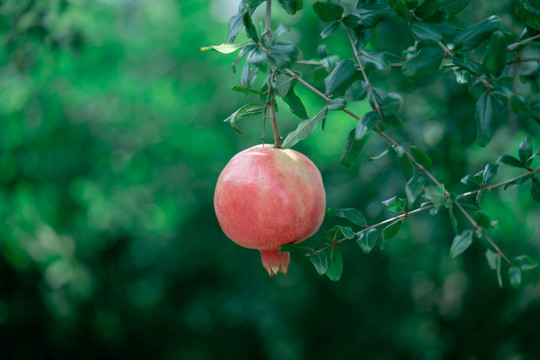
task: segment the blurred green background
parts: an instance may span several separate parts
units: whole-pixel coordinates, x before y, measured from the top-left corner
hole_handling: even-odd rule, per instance
[[[90,359],[103,358],[212,359],[540,359],[540,270],[526,272],[521,289],[500,288],[484,257],[486,245],[479,240],[461,257],[452,260],[447,253],[454,235],[445,210],[436,216],[422,214],[406,219],[398,236],[366,256],[354,243],[343,243],[344,275],[337,284],[319,276],[302,254],[293,254],[289,275],[269,278],[256,251],[239,248],[223,235],[213,212],[213,187],[222,168],[236,152],[261,142],[261,121],[254,118],[240,122],[244,135],[237,134],[223,120],[243,104],[257,100],[231,91],[240,78],[230,70],[235,54],[201,53],[199,48],[225,41],[228,18],[238,10],[236,0],[98,0],[0,1],[0,26],[2,45],[0,56],[0,359]],[[454,192],[468,191],[459,178],[478,171],[502,154],[514,154],[526,134],[539,146],[539,125],[508,113],[491,143],[484,149],[474,144],[474,97],[448,73],[412,83],[395,70],[388,76],[372,73],[375,85],[404,95],[404,126],[388,133],[406,145],[415,144],[433,157],[435,175]],[[331,112],[325,129],[294,147],[311,158],[323,172],[329,207],[357,207],[374,223],[392,216],[379,202],[404,191],[405,180],[392,156],[368,161],[387,147],[383,140],[373,136],[360,159],[351,170],[338,163],[346,138],[356,122],[343,113]],[[540,241],[540,209],[524,187],[507,191],[501,190],[485,195],[481,203],[498,226],[490,234],[510,257],[526,253],[539,261]],[[292,18],[275,6],[274,23],[283,22],[295,28],[289,35],[309,59],[316,56],[317,45],[324,42],[332,53],[351,58],[344,33],[323,41],[318,37],[323,25],[315,18],[311,1],[305,1],[305,9]],[[504,26],[520,33],[512,8],[518,1],[476,1],[453,22],[464,25],[496,13],[503,18]],[[396,19],[381,24],[374,48],[395,52],[412,41],[404,24]],[[296,86],[312,117],[325,104],[301,87]],[[298,120],[280,103],[279,122],[284,134],[296,127]],[[521,172],[503,168],[495,181],[517,176]],[[352,104],[352,109],[362,114],[368,104]],[[307,241],[315,247],[323,245],[318,235]],[[335,225],[335,219],[325,219],[323,230]],[[267,141],[273,137],[267,123]]]

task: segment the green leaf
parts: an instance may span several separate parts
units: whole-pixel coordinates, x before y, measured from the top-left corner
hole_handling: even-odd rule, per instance
[[[252,22],[251,15],[248,11],[244,15],[243,20],[246,31],[247,36],[253,40],[256,44],[259,40],[259,39],[256,28],[255,27]]]
[[[285,244],[281,246],[278,253],[289,252],[293,252],[297,250],[303,250],[312,251],[313,249],[305,245],[297,244]]]
[[[300,141],[306,139],[315,129],[319,121],[323,120],[327,116],[328,110],[325,106],[318,114],[312,118],[305,120],[301,121],[297,128],[293,131],[288,134],[284,141],[282,145],[285,148],[289,148],[293,146]]]
[[[326,94],[330,94],[337,88],[349,80],[353,76],[354,72],[354,64],[352,60],[349,59],[340,61],[332,72],[326,77],[324,81]]]
[[[357,5],[357,9],[353,13],[349,15],[344,18],[344,24],[351,28],[355,28],[359,26],[366,28],[370,28],[375,26],[379,23],[396,14],[395,13],[388,4],[365,4],[360,1]]]
[[[529,159],[532,155],[533,151],[532,150],[532,142],[530,138],[526,137],[523,142],[520,143],[518,152],[521,163],[526,164],[529,160]]]
[[[540,94],[535,96],[529,101],[529,112],[530,114],[537,123],[540,124]]]
[[[381,202],[385,208],[391,211],[400,213],[404,211],[406,204],[406,200],[401,198],[396,197],[395,195],[393,198],[385,200]]]
[[[527,182],[530,178],[529,176],[525,176],[520,178],[512,182],[507,184],[504,186],[504,190],[512,189],[521,185]]]
[[[422,19],[425,19],[430,17],[434,15],[441,5],[439,0],[426,0],[417,8],[416,8],[414,12],[416,16]]]
[[[537,267],[538,263],[527,255],[522,255],[514,258],[513,263],[513,264],[517,266],[523,271],[528,271],[533,269]]]
[[[454,65],[475,75],[481,76],[482,72],[482,68],[481,64],[478,63],[471,59],[454,57],[452,60],[454,64]]]
[[[248,104],[243,106],[236,111],[224,120],[224,122],[229,122],[233,129],[242,134],[242,132],[236,124],[236,121],[244,117],[259,114],[264,112],[265,106],[260,104]]]
[[[339,20],[341,19],[344,11],[343,7],[337,4],[326,2],[320,2],[318,1],[313,4],[314,11],[323,22],[329,22]]]
[[[497,257],[500,257],[500,255],[490,249],[487,249],[485,254],[488,262],[488,264],[491,270],[496,270],[497,268]]]
[[[259,67],[257,66],[253,66],[249,63],[251,62],[246,61],[243,68],[240,81],[241,86],[244,87],[249,88],[253,83],[257,77],[259,69]]]
[[[349,101],[359,101],[363,100],[367,97],[368,91],[367,85],[364,81],[360,80],[358,80],[353,82],[346,92],[346,96]]]
[[[345,167],[350,168],[360,155],[363,148],[365,146],[366,138],[364,138],[357,140],[355,138],[355,133],[356,129],[352,129],[349,133],[346,142],[342,155],[340,159],[340,163]]]
[[[337,99],[333,99],[328,105],[328,109],[331,110],[342,110],[346,107],[347,103],[346,103],[345,99],[341,98],[335,98]]]
[[[407,156],[403,155],[403,149],[402,147],[400,152],[399,147],[395,148],[394,146],[392,149],[393,152],[396,156],[401,169],[407,180],[411,178],[414,174],[414,167],[411,161]]]
[[[483,61],[483,67],[486,74],[496,77],[500,76],[506,66],[506,43],[505,36],[502,31],[496,29],[491,35],[487,50],[484,56]]]
[[[419,196],[423,193],[426,181],[424,177],[420,173],[410,178],[406,185],[405,191],[409,206],[411,207]]]
[[[475,186],[473,187],[478,187],[480,186],[480,182],[474,177],[470,175],[467,175],[461,179],[461,183],[468,185]]]
[[[446,198],[444,194],[440,188],[436,186],[426,186],[424,189],[424,195],[426,199],[432,202],[436,206],[444,204],[446,202]]]
[[[420,164],[426,169],[430,169],[432,165],[432,161],[429,156],[414,146],[411,146],[410,149],[411,154],[416,161]]]
[[[371,230],[364,231],[360,233],[360,237],[356,240],[357,243],[365,254],[367,254],[371,252],[374,247],[379,236],[379,231],[376,229],[369,229]]]
[[[356,235],[354,231],[348,226],[344,226],[338,225],[339,228],[344,237],[350,240],[356,237]]]
[[[284,102],[289,106],[290,110],[292,113],[300,118],[305,120],[309,118],[306,111],[305,107],[302,101],[297,95],[294,91],[294,89],[291,89],[286,96],[283,97]]]
[[[501,288],[503,285],[501,273],[501,270],[502,258],[498,253],[496,259],[496,267],[498,283]]]
[[[398,234],[402,221],[400,220],[396,220],[382,230],[382,238],[384,241],[392,238]]]
[[[251,40],[249,40],[239,44],[224,43],[219,45],[215,45],[206,47],[201,47],[201,51],[205,52],[208,51],[215,51],[219,52],[223,54],[228,54],[240,49],[251,43]]]
[[[278,2],[283,9],[289,14],[291,15],[295,15],[297,11],[302,10],[303,8],[303,0],[278,0]]]
[[[470,0],[444,0],[442,1],[443,5],[439,9],[443,11],[450,15],[454,15],[460,12],[466,8],[469,4]]]
[[[498,29],[501,23],[501,19],[494,15],[488,18],[461,31],[456,34],[453,41],[455,45],[456,49],[461,48],[466,51],[471,50],[477,47],[480,43],[489,38],[492,32]]]
[[[422,22],[420,23],[413,23],[410,29],[413,36],[416,40],[423,42],[429,43],[433,43],[437,44],[442,38],[442,34],[434,27],[427,23]]]
[[[467,229],[460,234],[455,237],[451,246],[450,251],[450,257],[456,257],[466,251],[473,241],[473,230]]]
[[[363,139],[371,130],[374,126],[377,121],[378,118],[376,113],[372,111],[371,111],[367,113],[357,122],[357,125],[355,131],[355,138],[356,140]]]
[[[509,281],[512,287],[516,288],[520,288],[519,287],[521,283],[521,271],[519,267],[515,266],[511,266],[508,271]]]
[[[326,26],[321,32],[320,35],[322,39],[325,39],[332,35],[339,27],[340,22],[339,21],[335,21]]]
[[[497,161],[513,167],[522,168],[526,168],[526,166],[519,161],[519,160],[512,156],[508,155],[503,155],[498,158]]]
[[[366,226],[367,222],[364,216],[360,210],[354,208],[350,208],[338,209],[329,208],[327,212],[328,216],[335,216],[347,219],[357,225],[362,226]]]
[[[540,178],[536,177],[532,179],[531,194],[532,197],[535,201],[540,202]]]
[[[494,107],[494,101],[492,96],[486,92],[481,95],[476,104],[475,118],[476,122],[476,140],[479,145],[483,147],[487,145],[490,141],[492,137],[493,133],[492,125],[496,117],[496,111]]]
[[[365,49],[361,52],[359,57],[361,62],[366,70],[374,69],[384,71],[389,71],[391,67],[384,53],[374,51]]]
[[[240,30],[244,25],[243,19],[244,13],[243,11],[233,15],[229,21],[228,29],[227,42],[228,43],[233,43],[237,35]]]
[[[314,266],[316,270],[319,275],[323,275],[327,272],[328,268],[328,263],[327,254],[324,252],[318,252],[310,255],[309,258],[310,261]]]
[[[406,4],[404,0],[389,0],[389,4],[394,11],[400,16],[409,21],[412,19],[412,16],[409,9]]]
[[[463,197],[457,198],[457,202],[461,205],[466,209],[472,210],[475,211],[481,210],[481,208],[479,205],[478,198],[475,196],[470,196],[468,197]]]
[[[235,86],[231,89],[234,91],[242,93],[252,93],[261,95],[262,93],[261,91],[254,89],[241,87],[239,86]]]
[[[517,17],[529,27],[536,30],[540,30],[540,16],[533,11],[529,11],[531,10],[531,6],[529,5],[528,7],[524,6],[516,9],[516,13]],[[527,3],[522,1],[522,5],[527,5]]]
[[[300,57],[300,52],[295,45],[290,42],[278,42],[268,46],[268,50],[267,57],[270,62],[277,67],[281,68],[289,66],[294,62]]]
[[[453,206],[450,206],[449,211],[450,222],[453,230],[457,234],[459,233],[458,222],[456,217],[454,214],[453,210]]]
[[[443,60],[442,51],[441,49],[432,47],[424,47],[415,55],[405,62],[402,68],[403,74],[410,77],[422,77],[428,74],[435,73],[437,72],[442,61]]]
[[[522,94],[517,93],[515,93],[511,95],[510,100],[510,104],[512,109],[516,115],[523,115],[527,113],[527,103],[525,99]]]
[[[325,251],[327,255],[328,261],[328,268],[326,274],[330,280],[334,281],[338,281],[341,277],[343,268],[343,265],[341,253],[338,247],[334,246],[326,250]]]
[[[495,164],[488,163],[485,167],[483,173],[483,174],[482,184],[487,184],[493,177],[499,173],[499,165]]]

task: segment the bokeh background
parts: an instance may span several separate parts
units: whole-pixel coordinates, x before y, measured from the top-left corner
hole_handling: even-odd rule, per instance
[[[215,359],[540,359],[540,269],[526,272],[520,289],[499,286],[485,259],[486,244],[479,240],[463,255],[453,260],[447,253],[454,235],[445,209],[439,215],[419,214],[405,221],[398,236],[365,256],[355,243],[343,243],[344,273],[339,283],[319,276],[303,255],[294,252],[288,276],[267,277],[256,251],[237,247],[222,234],[212,209],[213,187],[222,168],[236,152],[261,142],[262,123],[257,117],[240,121],[244,136],[235,132],[223,120],[243,104],[258,100],[230,90],[240,79],[230,68],[236,54],[200,53],[200,47],[225,42],[228,18],[237,11],[238,0],[158,0],[5,0],[0,2],[0,211],[0,359],[94,359],[98,358]],[[374,85],[404,95],[404,126],[388,133],[405,145],[415,144],[432,156],[435,175],[454,192],[468,191],[459,178],[475,173],[502,154],[517,155],[517,146],[527,134],[540,147],[539,125],[507,112],[491,143],[484,149],[474,144],[474,97],[448,73],[434,74],[416,83],[402,77],[398,68],[389,75],[372,73]],[[388,144],[373,136],[360,159],[350,170],[338,164],[347,134],[356,122],[339,111],[330,113],[324,132],[320,129],[294,148],[308,155],[322,171],[330,208],[357,207],[372,224],[392,216],[379,202],[397,194],[404,195],[405,179],[391,155],[372,161]],[[531,199],[528,187],[486,194],[481,202],[497,227],[489,233],[510,257],[525,254],[540,260],[540,206]],[[273,19],[295,28],[289,34],[308,58],[316,57],[317,46],[324,42],[332,53],[352,57],[344,33],[323,41],[318,37],[323,25],[317,20],[310,1],[305,1],[305,9],[292,18],[276,6]],[[504,26],[520,34],[522,27],[513,16],[514,1],[484,1],[476,1],[452,22],[462,26],[494,14],[501,16]],[[381,24],[373,48],[395,52],[411,41],[404,23],[396,19]],[[325,104],[301,87],[296,88],[312,117]],[[298,120],[280,102],[279,121],[284,134],[296,127]],[[495,181],[517,176],[521,172],[503,167]],[[539,91],[537,85],[515,83],[527,91]],[[323,246],[318,234],[308,241],[313,247]],[[351,108],[361,114],[369,105],[360,102]],[[329,229],[337,220],[326,219],[322,229]],[[273,137],[267,123],[267,141]],[[305,68],[306,78],[317,82]]]

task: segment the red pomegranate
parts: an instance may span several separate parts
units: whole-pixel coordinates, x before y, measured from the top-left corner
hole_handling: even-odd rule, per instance
[[[255,146],[236,154],[229,162],[219,176],[215,191],[214,201],[215,211],[220,225],[225,234],[238,245],[260,251],[263,265],[272,277],[278,272],[287,273],[290,258],[288,253],[278,253],[281,246],[290,243],[299,243],[314,234],[319,228],[324,218],[326,203],[326,197],[320,172],[310,159],[298,152],[290,149],[278,149],[269,144]]]

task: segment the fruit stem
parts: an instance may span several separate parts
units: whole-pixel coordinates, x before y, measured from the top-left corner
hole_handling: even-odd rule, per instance
[[[272,73],[271,79],[269,80],[268,87],[269,95],[271,95],[269,98],[269,102],[267,105],[270,110],[270,118],[274,135],[274,148],[282,148],[282,138],[279,132],[275,108],[275,96],[273,92],[272,85],[272,80],[276,71],[276,70],[273,66],[269,64],[269,74]],[[271,38],[272,34],[271,21],[271,10],[272,0],[266,0],[265,27],[264,35],[267,39]]]

